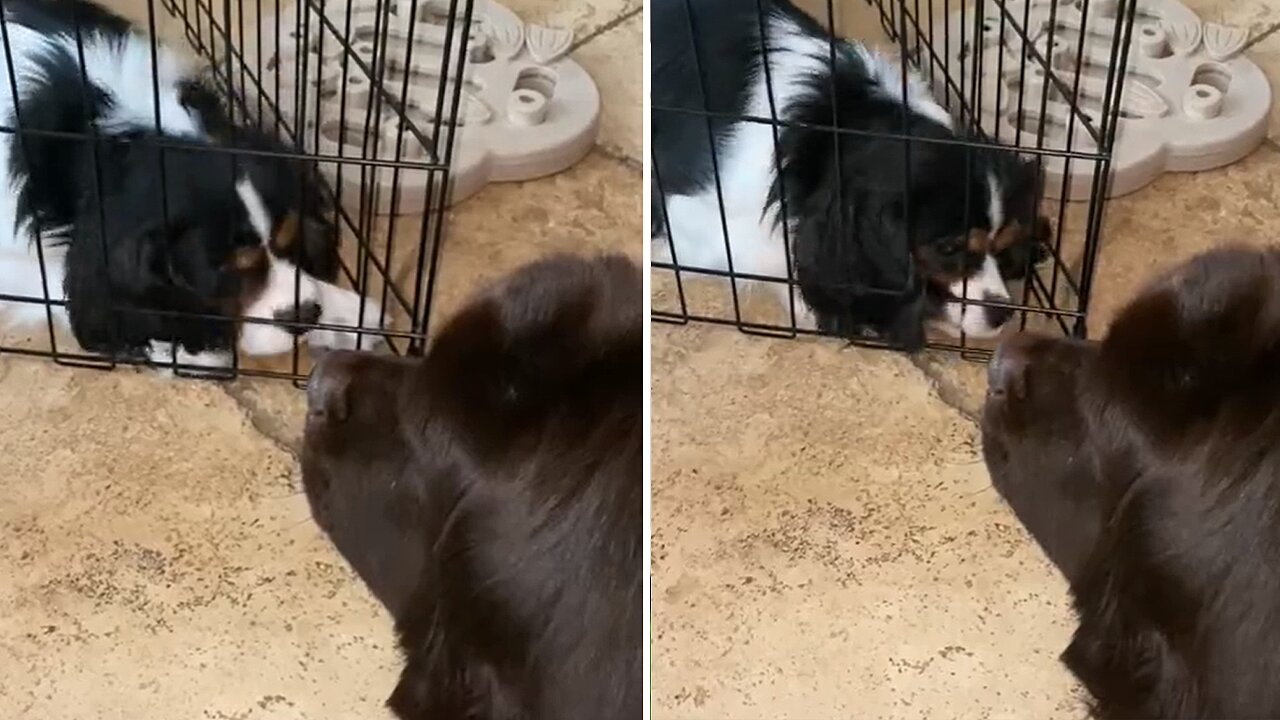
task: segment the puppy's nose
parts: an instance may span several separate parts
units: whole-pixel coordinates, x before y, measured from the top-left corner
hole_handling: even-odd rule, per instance
[[[341,422],[347,418],[349,407],[349,389],[353,356],[357,353],[350,351],[329,351],[318,359],[309,376],[307,389],[308,417]]]
[[[997,329],[1003,327],[1013,315],[1013,310],[1005,307],[985,306],[984,308],[989,326]],[[1008,302],[1007,299],[988,294],[984,299],[989,302]]]
[[[1029,363],[1029,352],[1033,340],[1029,334],[1017,333],[1002,341],[997,347],[988,365],[988,373],[989,393],[1020,397],[1026,392],[1026,374]]]
[[[319,322],[322,309],[320,305],[313,301],[305,301],[299,305],[292,308],[284,308],[274,311],[273,318],[278,321],[308,325],[313,325]],[[308,333],[308,328],[288,326],[285,329],[292,334],[298,335]]]

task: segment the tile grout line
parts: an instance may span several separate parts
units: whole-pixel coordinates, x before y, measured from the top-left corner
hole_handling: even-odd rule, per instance
[[[621,25],[627,21],[641,14],[643,10],[643,5],[628,11],[596,28],[580,39],[576,39],[565,53],[571,53],[598,37]]]
[[[627,169],[636,172],[642,172],[643,168],[641,161],[615,149],[610,148],[603,144],[597,143],[593,148],[594,151],[603,157],[622,165]]]
[[[963,394],[955,385],[949,382],[939,373],[932,368],[920,355],[916,354],[909,358],[910,363],[919,370],[931,386],[935,394],[942,403],[957,413],[964,419],[976,427],[980,426],[980,419],[971,411],[966,408],[962,400]]]
[[[1278,31],[1280,31],[1280,20],[1269,26],[1268,28],[1257,35],[1249,39],[1240,51],[1242,53]]]
[[[241,410],[252,429],[276,447],[290,456],[296,463],[300,458],[298,443],[287,440],[283,431],[272,422],[266,414],[242,391],[242,387],[237,383],[220,383],[222,392],[230,398],[237,407]]]

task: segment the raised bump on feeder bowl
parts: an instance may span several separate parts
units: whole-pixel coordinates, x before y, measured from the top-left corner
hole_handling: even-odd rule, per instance
[[[1224,61],[1230,58],[1242,50],[1248,40],[1249,32],[1246,28],[1215,23],[1207,23],[1203,31],[1203,41],[1206,53],[1213,59],[1219,61]]]
[[[1159,24],[1148,23],[1143,25],[1139,32],[1139,47],[1143,55],[1149,58],[1161,58],[1172,54],[1167,33]]]
[[[523,127],[529,127],[539,125],[545,120],[549,106],[549,100],[541,94],[532,90],[520,88],[513,91],[508,100],[507,117],[512,124]]]
[[[1194,84],[1188,88],[1183,97],[1183,111],[1189,117],[1196,120],[1209,120],[1217,117],[1221,114],[1224,102],[1224,95],[1218,88],[1207,84]]]

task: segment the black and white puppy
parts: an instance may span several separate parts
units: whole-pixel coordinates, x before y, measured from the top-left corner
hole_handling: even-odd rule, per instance
[[[651,4],[653,156],[664,208],[654,208],[653,257],[689,268],[722,271],[730,269],[718,199],[722,197],[734,273],[786,279],[789,241],[799,315],[823,332],[851,338],[871,333],[909,351],[924,345],[927,326],[973,337],[993,337],[1012,314],[1008,309],[961,301],[1009,301],[1008,281],[1022,278],[1048,239],[1049,225],[1038,213],[1041,184],[1039,169],[1007,151],[960,145],[963,134],[918,77],[908,72],[904,97],[902,68],[858,44],[832,39],[823,27],[785,0],[653,0]],[[774,115],[785,124],[775,132],[772,124],[740,120],[743,115],[768,119]],[[709,111],[719,178],[718,190],[706,117]],[[908,145],[885,135],[911,136]]]
[[[38,132],[0,136],[0,170],[8,185],[0,195],[0,295],[66,301],[56,313],[87,351],[215,367],[227,366],[236,347],[248,355],[270,355],[293,348],[292,330],[276,325],[234,322],[239,317],[376,328],[382,313],[377,304],[335,284],[339,274],[338,235],[327,217],[313,168],[295,160],[224,150],[284,151],[282,142],[254,129],[233,126],[220,101],[179,54],[153,40],[124,19],[82,0],[8,0],[4,6],[6,42],[0,52],[14,76],[0,76],[0,124]],[[356,335],[336,330],[311,330],[306,340],[327,347],[355,347]],[[4,321],[44,321],[44,305],[9,302]],[[365,336],[360,345],[368,347],[376,336]]]

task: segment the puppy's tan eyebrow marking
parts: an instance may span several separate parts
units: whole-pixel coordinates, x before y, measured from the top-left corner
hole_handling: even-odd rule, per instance
[[[970,230],[967,240],[967,249],[971,252],[983,254],[987,253],[990,244],[987,230],[979,228],[974,228]]]
[[[259,246],[255,247],[248,247],[237,250],[233,253],[231,261],[232,266],[237,270],[244,272],[266,267],[267,261],[265,249]]]
[[[296,212],[289,212],[279,224],[271,239],[271,248],[279,254],[287,253],[294,245],[297,239],[300,222]]]
[[[995,255],[1017,244],[1024,239],[1030,239],[1030,235],[1023,224],[1017,220],[1011,220],[994,233],[980,228],[974,228],[969,232],[967,246],[970,252]]]
[[[1011,247],[1028,235],[1020,222],[1016,220],[1012,220],[1004,225],[991,239],[990,244],[990,253],[995,254],[1001,252]]]

